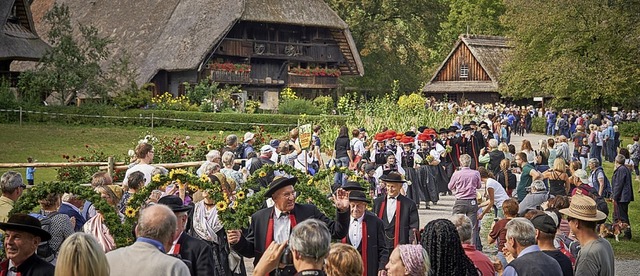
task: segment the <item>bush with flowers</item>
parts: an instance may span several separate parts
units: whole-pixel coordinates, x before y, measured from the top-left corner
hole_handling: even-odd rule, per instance
[[[82,167],[62,167],[57,169],[56,179],[59,181],[81,183],[90,183],[92,175],[99,170],[99,167],[91,166],[84,166]],[[82,156],[76,156],[62,155],[62,158],[71,163],[84,162],[108,162],[108,157],[104,152],[96,150],[87,144],[85,147],[87,154]],[[125,171],[117,171],[113,178],[114,180],[123,179]],[[121,156],[115,156],[114,158],[116,162],[121,161]]]
[[[169,92],[165,92],[163,95],[156,96],[151,99],[152,104],[154,105],[156,109],[164,110],[187,111],[198,111],[198,106],[195,104],[191,104],[188,98],[184,95],[179,96],[175,97],[171,94]]]

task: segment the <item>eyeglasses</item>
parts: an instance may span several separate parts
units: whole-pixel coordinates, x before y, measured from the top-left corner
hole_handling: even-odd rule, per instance
[[[28,187],[24,184],[22,184],[18,187],[25,189]]]

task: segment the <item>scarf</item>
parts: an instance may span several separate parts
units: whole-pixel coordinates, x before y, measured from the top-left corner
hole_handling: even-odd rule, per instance
[[[102,214],[98,213],[86,222],[83,227],[84,232],[92,235],[98,241],[105,253],[115,249],[116,248],[116,244],[107,227],[104,223],[104,219]]]
[[[362,232],[361,249],[360,253],[362,257],[363,265],[363,276],[369,275],[367,273],[367,266],[368,268],[367,261],[368,250],[367,244],[368,246],[366,222],[363,219],[362,226]],[[342,243],[348,244],[347,243],[347,237],[346,237],[342,239]]]
[[[403,263],[409,275],[424,275],[424,266],[425,268],[423,253],[424,249],[423,249],[422,245],[411,245],[405,244],[398,247],[400,251],[400,256]]]
[[[400,211],[401,205],[400,201],[396,195],[396,204],[395,217],[394,238],[394,248],[398,246],[399,242],[400,222]],[[382,221],[383,220],[383,216],[386,212],[386,198],[382,203],[378,216]]]
[[[270,214],[268,223],[266,236],[265,239],[265,247],[264,245],[265,251],[273,241],[274,225],[274,218],[273,220],[275,208]],[[291,212],[289,213],[290,223],[290,229],[292,229],[296,226],[297,222],[293,213]],[[264,275],[268,276],[269,274]]]
[[[207,212],[206,207],[203,200],[195,204],[194,212],[193,217],[193,230],[198,236],[204,240],[213,242],[219,245],[219,239],[216,233],[221,230],[223,226],[218,217],[216,207],[213,207],[209,217],[206,217]]]

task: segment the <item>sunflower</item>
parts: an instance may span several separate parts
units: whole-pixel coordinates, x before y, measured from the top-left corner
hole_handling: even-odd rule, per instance
[[[160,182],[161,180],[161,174],[156,174],[154,175],[153,175],[151,180],[154,182]]]
[[[267,172],[261,171],[258,173],[258,176],[262,178],[262,177],[266,177],[267,174],[265,173]]]
[[[224,201],[219,201],[216,205],[217,210],[221,212],[226,210],[227,208],[227,203]]]
[[[241,191],[237,192],[236,196],[238,200],[241,200],[245,198],[245,193],[244,191]]]
[[[131,207],[127,207],[125,210],[125,215],[128,217],[132,218],[136,216],[137,210]]]
[[[313,179],[309,179],[307,183],[308,185],[312,185],[313,183]]]
[[[209,182],[210,180],[208,175],[204,174],[203,173],[199,180],[203,182]]]

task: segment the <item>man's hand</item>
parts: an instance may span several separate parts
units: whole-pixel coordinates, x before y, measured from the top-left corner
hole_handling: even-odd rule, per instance
[[[336,192],[333,197],[336,207],[340,212],[348,211],[350,207],[349,203],[348,192],[341,188],[339,188]]]
[[[238,243],[241,237],[242,233],[240,230],[228,230],[227,233],[227,238],[230,245],[234,245],[234,244]]]
[[[267,248],[257,264],[256,265],[253,272],[254,275],[264,275],[269,273],[277,268],[280,262],[280,259],[286,247],[287,243],[286,241],[281,244],[277,244],[276,242],[272,242]]]

